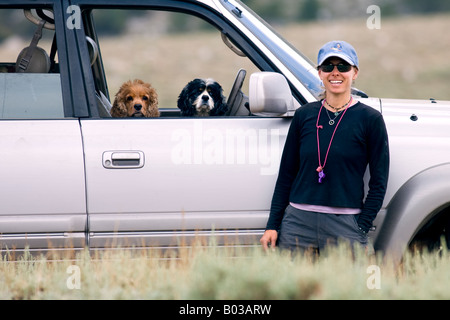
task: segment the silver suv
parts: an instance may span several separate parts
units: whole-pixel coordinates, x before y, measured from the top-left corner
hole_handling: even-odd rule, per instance
[[[307,102],[317,101],[321,88],[314,64],[287,43],[241,2],[234,0],[169,1],[163,0],[74,0],[69,2],[61,0],[0,0],[2,15],[22,20],[20,26],[11,31],[29,30],[24,51],[12,45],[13,57],[2,57],[0,79],[0,251],[28,249],[33,252],[88,249],[97,250],[109,247],[176,247],[196,239],[208,239],[212,234],[220,245],[257,245],[266,223],[282,150],[293,112]],[[441,236],[450,237],[450,103],[445,101],[392,100],[370,97],[354,88],[354,97],[382,112],[389,132],[391,155],[391,173],[385,202],[370,233],[376,250],[389,251],[400,258],[408,246],[423,242],[432,247],[439,242]],[[217,69],[192,67],[195,59],[213,61],[234,78],[220,80],[226,91],[230,112],[222,117],[181,117],[175,101],[184,84],[198,76],[214,77]],[[146,74],[158,90],[160,101],[158,118],[112,118],[108,112],[120,82],[130,79],[114,79],[114,71],[126,68],[129,75]],[[174,43],[159,42],[158,29],[187,17],[216,32],[219,42],[185,41],[182,35]],[[123,12],[135,14],[135,24],[123,27],[134,30],[135,36],[123,44],[113,40],[95,26],[103,24],[106,10],[120,20]],[[165,66],[180,63],[171,59],[175,50],[184,58],[175,75]],[[214,50],[228,51],[231,57],[228,61],[215,61]],[[132,45],[137,42],[145,42],[148,48],[142,53]],[[119,60],[110,55],[111,50],[122,56]],[[133,70],[133,65],[146,66]]]

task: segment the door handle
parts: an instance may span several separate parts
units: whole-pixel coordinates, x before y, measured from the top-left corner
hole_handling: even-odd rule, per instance
[[[102,162],[104,167],[108,169],[118,169],[143,168],[145,161],[144,153],[141,151],[106,151],[103,153]]]

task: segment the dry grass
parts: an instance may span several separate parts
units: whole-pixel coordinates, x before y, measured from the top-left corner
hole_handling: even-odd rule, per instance
[[[342,245],[314,259],[307,255],[292,255],[279,251],[265,253],[259,248],[243,250],[223,249],[213,245],[208,247],[183,248],[177,259],[167,259],[168,254],[157,254],[152,251],[116,250],[90,256],[87,251],[72,259],[52,261],[27,255],[15,262],[0,261],[0,299],[165,299],[169,300],[188,299],[234,299],[238,300],[255,299],[428,299],[448,299],[450,295],[450,276],[448,272],[450,257],[447,251],[421,254],[408,254],[401,266],[396,267],[387,260],[367,256],[359,249],[354,256],[346,245]],[[79,269],[79,288],[73,287],[73,278],[72,265]],[[379,278],[374,281],[375,273],[370,266],[379,267]],[[380,288],[373,288],[373,284],[378,284]]]

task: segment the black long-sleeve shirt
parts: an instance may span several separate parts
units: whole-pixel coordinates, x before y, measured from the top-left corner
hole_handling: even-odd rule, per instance
[[[334,125],[329,125],[329,120],[335,118],[334,114],[328,116],[324,106],[321,112],[319,122],[323,128],[319,130],[321,162],[323,166],[324,160],[333,131],[339,119],[343,116],[332,142],[324,170],[325,176],[322,183],[318,183],[318,174],[316,170],[319,165],[318,156],[316,123],[321,105],[319,101],[304,105],[296,111],[292,121],[284,148],[277,180],[272,201],[270,214],[266,229],[278,230],[286,208],[289,202],[305,204],[347,208],[360,208],[361,212],[358,217],[358,224],[366,233],[370,228],[375,218],[382,205],[386,191],[389,169],[389,149],[387,132],[383,118],[380,112],[360,102],[348,108],[345,114],[341,113],[337,118]],[[368,164],[370,172],[369,189],[364,200],[364,176]]]

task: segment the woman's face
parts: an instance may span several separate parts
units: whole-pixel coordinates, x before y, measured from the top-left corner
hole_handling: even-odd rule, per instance
[[[339,72],[337,67],[334,67],[331,72],[325,72],[319,68],[319,75],[324,85],[327,94],[333,94],[338,95],[348,93],[350,93],[353,81],[357,78],[358,73],[358,69],[355,67],[351,67],[350,71],[346,72]],[[326,60],[323,65],[331,64],[336,65],[340,64],[344,64],[348,65],[348,63],[341,59],[336,57],[331,58]]]

